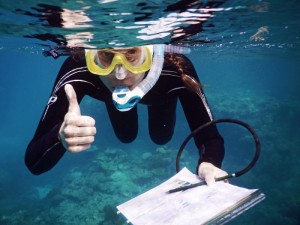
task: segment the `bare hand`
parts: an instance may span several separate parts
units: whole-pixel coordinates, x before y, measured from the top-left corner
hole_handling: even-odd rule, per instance
[[[215,182],[215,178],[222,177],[228,175],[228,173],[222,170],[210,163],[206,162],[202,162],[199,167],[198,172],[199,176],[205,180],[208,186],[213,186]],[[228,182],[226,179],[225,182]]]
[[[94,136],[96,133],[95,121],[92,117],[86,116],[82,116],[80,111],[80,107],[78,103],[76,93],[73,88],[71,84],[66,84],[64,88],[69,102],[69,108],[67,113],[64,118],[64,122],[63,122],[59,132],[60,139],[64,147],[69,151],[73,153],[76,152],[80,152],[89,148],[94,141]]]

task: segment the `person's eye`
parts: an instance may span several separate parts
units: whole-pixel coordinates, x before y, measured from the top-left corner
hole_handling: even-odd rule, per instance
[[[127,51],[127,54],[132,55],[136,54],[137,51],[135,49],[131,49]]]
[[[101,52],[101,56],[105,58],[112,58],[113,57],[113,53],[107,52]]]
[[[131,49],[127,51],[126,54],[126,59],[130,62],[132,62],[136,61],[137,57],[137,50],[135,49]]]
[[[132,57],[127,57],[127,61],[130,62],[134,62],[136,59]]]

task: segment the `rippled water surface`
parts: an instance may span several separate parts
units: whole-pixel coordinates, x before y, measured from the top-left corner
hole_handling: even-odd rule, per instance
[[[296,0],[283,4],[279,1],[156,1],[76,1],[25,1],[15,1],[9,4],[4,1],[0,1],[1,7],[1,42],[8,42],[14,47],[24,48],[23,42],[11,43],[11,39],[27,37],[28,48],[35,48],[40,45],[44,46],[93,47],[108,47],[155,43],[171,43],[200,46],[204,43],[213,48],[217,47],[221,49],[227,48],[234,49],[246,48],[250,51],[257,48],[290,50],[296,54],[299,43],[299,18],[298,11],[300,6]]]

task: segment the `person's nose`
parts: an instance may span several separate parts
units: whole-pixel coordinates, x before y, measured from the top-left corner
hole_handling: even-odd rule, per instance
[[[115,69],[115,76],[118,80],[122,80],[125,79],[125,78],[127,74],[127,72],[125,68],[123,68],[125,67],[121,65],[117,65]]]

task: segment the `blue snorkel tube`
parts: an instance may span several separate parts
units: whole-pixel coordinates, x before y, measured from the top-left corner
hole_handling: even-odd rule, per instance
[[[156,83],[161,73],[163,67],[164,61],[164,52],[169,52],[182,54],[186,54],[190,53],[190,49],[185,47],[176,46],[160,44],[156,44],[158,45],[153,45],[153,62],[151,68],[148,73],[147,77],[138,84],[133,90],[129,90],[129,88],[125,86],[116,87],[113,92],[112,96],[115,107],[120,111],[127,111],[133,108]]]

